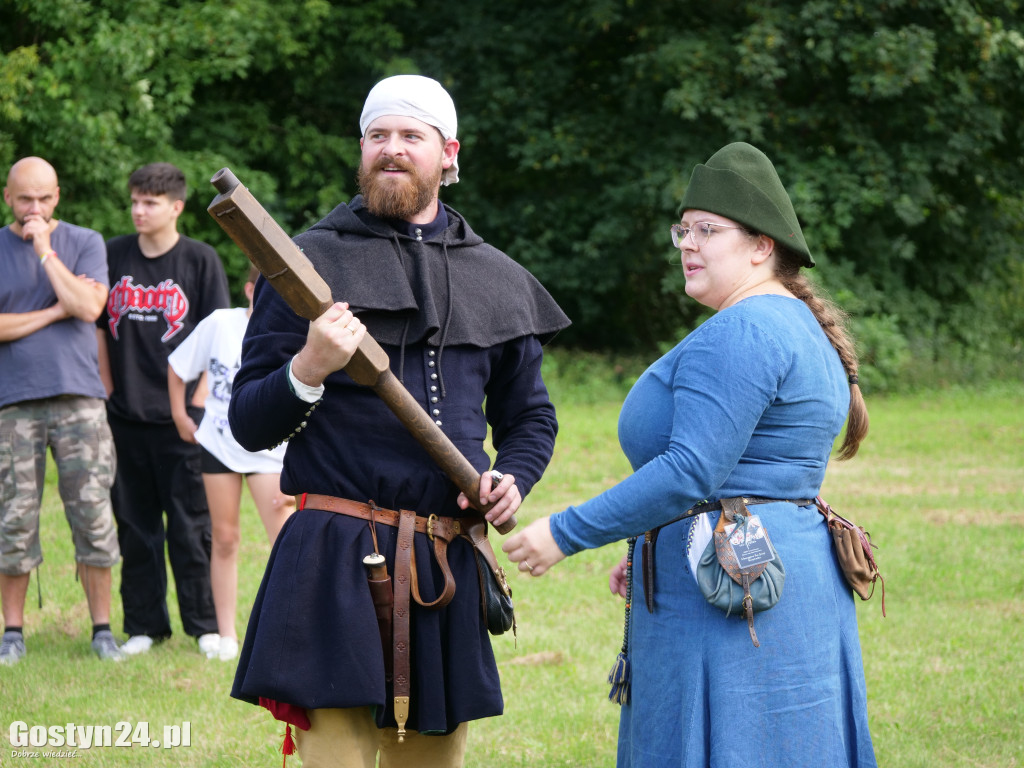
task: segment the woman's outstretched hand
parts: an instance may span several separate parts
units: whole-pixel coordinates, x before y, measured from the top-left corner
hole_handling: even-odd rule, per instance
[[[502,545],[502,550],[507,554],[510,561],[518,564],[518,570],[534,576],[540,576],[566,557],[559,548],[551,533],[548,516],[533,522],[523,530],[508,538]]]

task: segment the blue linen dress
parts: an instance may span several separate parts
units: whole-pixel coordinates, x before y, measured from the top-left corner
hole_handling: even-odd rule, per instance
[[[840,572],[824,522],[814,507],[781,502],[755,506],[787,571],[781,601],[769,611],[754,615],[760,648],[753,647],[745,620],[718,610],[705,601],[690,572],[686,550],[694,518],[664,526],[656,543],[654,612],[647,612],[637,547],[629,637],[631,700],[621,711],[618,765],[622,768],[656,766],[713,767],[876,766],[867,720],[866,692],[853,597]],[[849,407],[849,390],[842,364],[809,309],[800,300],[770,294],[748,298],[716,314],[653,365],[639,379],[622,406],[618,437],[635,473],[601,495],[551,517],[551,530],[566,555],[633,536],[667,523],[701,501],[746,495],[785,499],[814,498],[822,482],[833,441],[841,429]]]

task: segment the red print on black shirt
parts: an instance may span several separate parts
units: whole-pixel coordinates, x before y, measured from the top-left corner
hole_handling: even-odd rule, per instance
[[[132,275],[127,275],[111,288],[107,304],[108,325],[113,338],[118,340],[118,326],[123,316],[130,313],[162,314],[167,323],[167,330],[160,339],[163,343],[175,336],[181,329],[189,308],[189,302],[181,287],[171,279],[164,280],[156,286],[141,286],[134,284]]]

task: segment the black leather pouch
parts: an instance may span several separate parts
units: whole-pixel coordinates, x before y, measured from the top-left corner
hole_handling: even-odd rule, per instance
[[[500,635],[515,627],[514,607],[511,590],[503,569],[495,563],[491,564],[478,547],[475,552],[478,569],[483,615],[487,629],[492,635]]]

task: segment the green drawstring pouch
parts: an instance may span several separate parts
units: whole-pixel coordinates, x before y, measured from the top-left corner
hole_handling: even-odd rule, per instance
[[[735,614],[746,618],[751,638],[755,648],[760,646],[754,627],[753,614],[765,611],[776,605],[781,597],[785,579],[785,568],[773,546],[766,530],[758,517],[750,514],[742,498],[721,499],[722,513],[697,567],[696,578],[703,595],[711,604],[725,612],[727,616]]]

